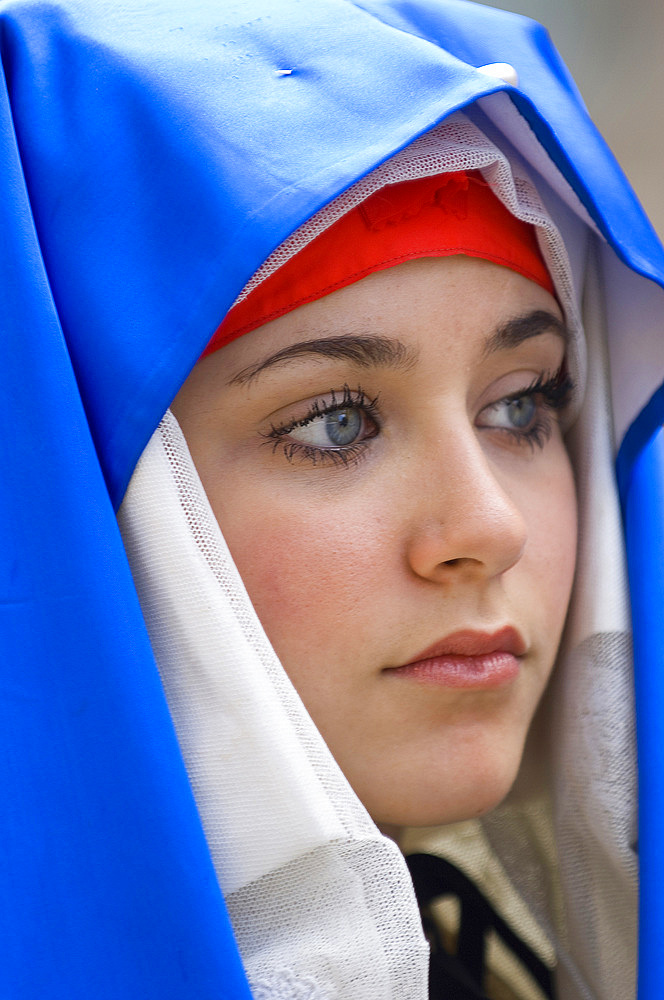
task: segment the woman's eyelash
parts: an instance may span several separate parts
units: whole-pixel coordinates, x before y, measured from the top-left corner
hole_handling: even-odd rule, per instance
[[[548,408],[557,411],[565,408],[569,401],[574,388],[574,384],[565,367],[561,367],[552,377],[543,373],[524,391],[519,391],[512,398],[528,395],[540,396]]]
[[[315,465],[327,463],[347,466],[358,460],[364,451],[367,439],[354,442],[344,446],[323,448],[288,438],[295,429],[305,427],[325,415],[348,409],[361,410],[369,420],[378,428],[378,396],[372,398],[359,386],[354,390],[345,384],[340,395],[332,389],[326,398],[313,400],[305,417],[278,426],[272,425],[269,432],[264,435],[267,443],[271,443],[273,454],[279,447],[289,462],[298,457]]]
[[[528,386],[504,397],[500,402],[507,403],[534,397],[541,400],[537,418],[529,427],[522,430],[516,428],[504,430],[519,441],[528,444],[533,448],[541,448],[550,437],[553,429],[551,412],[563,411],[568,404],[575,385],[564,365],[552,376],[542,373]]]
[[[351,390],[348,385],[344,385],[342,398],[338,398],[335,390],[330,390],[329,398],[325,400],[317,399],[313,401],[307,414],[302,418],[278,427],[272,426],[270,432],[270,436],[282,436],[291,433],[294,428],[306,426],[315,419],[338,410],[353,407],[364,410],[372,417],[376,417],[378,397],[371,399],[359,385],[357,390]]]
[[[337,466],[349,466],[355,464],[362,457],[364,450],[364,443],[347,446],[341,449],[324,449],[294,441],[282,440],[275,440],[273,444],[273,454],[277,448],[281,448],[286,459],[291,462],[298,458],[315,465],[329,464]]]

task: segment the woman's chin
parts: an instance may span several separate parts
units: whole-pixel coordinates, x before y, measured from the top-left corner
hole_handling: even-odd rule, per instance
[[[383,745],[381,755],[355,754],[338,761],[359,798],[379,828],[424,827],[445,825],[477,818],[496,808],[506,798],[515,782],[523,758],[526,726],[509,719],[483,720],[481,724],[445,728],[441,738],[402,744],[391,754],[389,746]]]
[[[446,825],[477,818],[489,812],[501,804],[510,791],[518,769],[518,765],[493,776],[493,780],[488,780],[488,776],[480,782],[467,782],[465,786],[453,787],[447,792],[439,787],[435,788],[409,789],[401,795],[381,802],[375,800],[364,803],[379,829],[394,839],[399,839],[393,833],[407,827],[428,827]]]

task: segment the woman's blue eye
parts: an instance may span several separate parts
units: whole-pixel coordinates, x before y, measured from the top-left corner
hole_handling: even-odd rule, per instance
[[[506,404],[506,414],[511,425],[515,428],[520,430],[528,428],[531,425],[537,414],[537,405],[533,396],[523,396],[512,400]]]
[[[291,440],[317,448],[342,448],[353,444],[361,437],[366,436],[366,426],[367,420],[364,413],[360,408],[351,406],[333,410],[311,419],[305,424],[290,429],[288,435]]]
[[[477,427],[504,430],[519,441],[541,447],[551,435],[555,422],[555,414],[564,410],[569,400],[573,387],[572,381],[563,367],[551,377],[543,373],[532,383],[521,391],[505,397],[483,409],[477,420]]]
[[[489,406],[482,412],[480,419],[480,426],[485,427],[502,429],[524,435],[536,424],[541,413],[542,404],[533,394],[524,394],[523,396],[513,397],[508,397]]]
[[[359,459],[367,442],[379,434],[378,397],[371,399],[359,386],[355,391],[346,385],[341,395],[331,389],[327,399],[316,399],[311,404],[309,412],[304,418],[272,429],[265,439],[272,442],[273,450],[280,447],[290,462],[297,457],[314,465],[327,463],[347,465]]]
[[[341,446],[350,444],[356,439],[362,428],[362,417],[359,411],[353,407],[325,414],[325,430],[330,440],[334,445]]]

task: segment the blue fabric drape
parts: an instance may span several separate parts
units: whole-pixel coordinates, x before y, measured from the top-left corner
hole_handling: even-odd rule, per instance
[[[526,19],[457,0],[315,0],[242,0],[222,4],[210,1],[5,0],[0,6],[1,253],[0,618],[1,919],[3,952],[1,996],[9,998],[246,999],[248,993],[152,657],[114,516],[136,461],[158,421],[238,291],[268,253],[305,219],[347,186],[450,113],[497,89],[506,89],[623,260],[636,271],[663,283],[664,255],[619,169],[588,118],[574,86],[543,30]],[[642,413],[623,472],[634,497],[651,496],[652,472],[634,471],[663,414],[657,409]],[[662,815],[661,751],[644,728],[641,753],[652,774],[648,824]],[[497,61],[519,63],[519,91],[475,72],[474,66]],[[643,954],[646,985],[652,949],[663,936],[661,903],[648,896],[649,935]],[[658,885],[663,868],[654,837],[641,838],[642,862],[648,881]],[[645,600],[662,608],[662,580],[643,573]],[[650,652],[640,655],[642,700],[649,701]],[[661,506],[647,513],[662,528]],[[636,550],[660,543],[648,537]]]

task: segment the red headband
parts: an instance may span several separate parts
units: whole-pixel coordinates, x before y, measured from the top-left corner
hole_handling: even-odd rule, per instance
[[[457,172],[406,181],[384,187],[347,213],[296,254],[231,309],[207,346],[204,356],[246,333],[303,305],[359,280],[370,274],[415,258],[463,255],[485,259],[516,271],[555,295],[554,286],[538,246],[534,227],[516,218],[498,199],[479,173]]]

